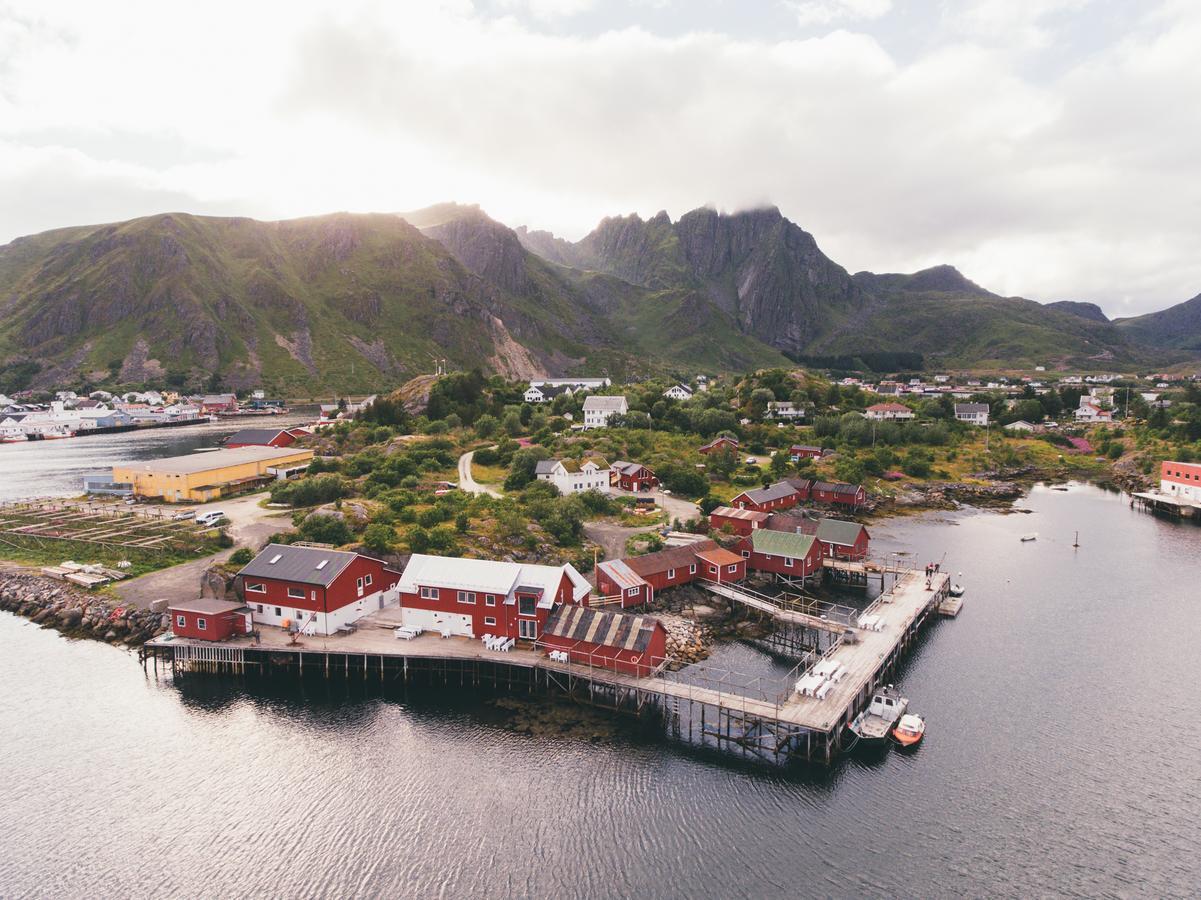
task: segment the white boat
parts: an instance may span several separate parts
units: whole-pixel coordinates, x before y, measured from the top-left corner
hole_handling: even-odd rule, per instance
[[[866,746],[878,746],[885,745],[892,730],[908,707],[908,699],[901,696],[893,685],[887,685],[874,695],[868,707],[859,713],[848,728]]]
[[[1029,542],[1037,540],[1037,532],[1033,532],[1021,536],[1020,540],[1023,542]]]
[[[959,583],[953,583],[948,590],[950,596],[955,597],[960,597],[964,595],[965,591],[965,587]]]

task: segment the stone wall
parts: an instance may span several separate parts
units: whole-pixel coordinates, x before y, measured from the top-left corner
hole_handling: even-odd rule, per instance
[[[138,646],[166,630],[167,623],[164,611],[139,610],[130,606],[123,608],[115,599],[95,594],[61,581],[38,575],[19,573],[0,573],[0,608],[75,637],[97,639],[117,645]]]

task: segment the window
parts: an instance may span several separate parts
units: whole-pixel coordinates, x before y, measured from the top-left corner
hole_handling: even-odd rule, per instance
[[[496,626],[496,617],[484,617],[484,624],[487,626]]]
[[[626,596],[638,596],[640,589],[637,587],[631,587],[626,590]]]
[[[474,605],[476,602],[476,594],[473,592],[459,591],[457,597],[458,602],[464,604],[470,604]]]
[[[186,627],[186,617],[181,614],[177,616],[177,627]]]
[[[257,610],[260,614],[264,612],[264,608],[263,604],[257,604]]]
[[[697,570],[697,567],[695,563],[691,564],[690,565],[689,570],[689,574],[695,574]]]
[[[303,599],[305,596],[305,592],[303,588],[299,588],[289,587],[287,590],[287,597],[294,599]]]
[[[206,630],[206,619],[198,617],[197,622],[197,628],[200,630]]]
[[[420,597],[424,599],[438,600],[439,596],[438,589],[429,587],[420,587]]]
[[[364,582],[366,586],[372,586],[372,574],[368,574],[364,576]]]
[[[361,592],[364,587],[364,578],[360,577],[356,579],[356,584],[357,590]]]
[[[538,624],[536,620],[532,621],[528,620],[523,620],[519,622],[519,636],[523,639],[536,640],[538,636]]]
[[[532,597],[518,597],[519,614],[523,616],[536,616],[536,600]]]
[[[668,569],[667,575],[667,579],[675,579],[675,569]]]
[[[793,562],[794,562],[793,558],[789,557],[784,557],[784,563],[785,567],[793,567]]]
[[[281,617],[282,615],[282,610],[279,606],[274,608],[274,613],[276,617]]]
[[[496,600],[496,596],[492,594],[488,594],[486,597],[485,602],[487,606],[495,606],[497,601]]]
[[[245,589],[249,592],[262,593],[266,592],[265,584],[261,583],[247,583]]]
[[[708,569],[711,574],[719,574],[719,566],[709,565]]]
[[[727,573],[731,574],[736,573],[737,569],[737,564],[732,564],[727,567]]]

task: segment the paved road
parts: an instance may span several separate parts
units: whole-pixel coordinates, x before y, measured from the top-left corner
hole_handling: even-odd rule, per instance
[[[259,504],[264,494],[253,494],[184,508],[195,509],[198,513],[215,510],[222,510],[229,519],[229,532],[236,546],[204,557],[116,584],[114,589],[125,603],[146,609],[155,600],[161,598],[174,599],[199,597],[205,572],[212,564],[226,560],[237,546],[247,546],[256,551],[262,547],[272,533],[292,530],[290,514],[287,510],[264,509]],[[164,512],[178,511],[182,507],[163,506]]]
[[[459,479],[458,486],[459,490],[474,494],[487,494],[494,497],[501,497],[502,495],[494,489],[478,484],[472,477],[471,466],[474,451],[469,451],[461,455],[458,461],[458,475]]]

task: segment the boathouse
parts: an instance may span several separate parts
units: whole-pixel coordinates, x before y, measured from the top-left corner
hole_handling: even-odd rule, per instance
[[[592,586],[572,565],[553,566],[413,554],[398,585],[402,624],[406,627],[437,631],[450,635],[476,637],[488,634],[532,641],[542,636],[550,613],[561,605],[588,605]]]
[[[596,567],[597,589],[601,596],[615,601],[619,599],[622,608],[650,602],[657,591],[691,582],[699,578],[726,583],[744,580],[746,574],[745,561],[738,555],[725,550],[712,540],[705,540],[640,556],[602,562]]]
[[[1161,475],[1160,492],[1175,498],[1195,502],[1201,502],[1201,464],[1175,461],[1164,461],[1161,466]]]
[[[638,677],[645,677],[653,673],[666,660],[666,630],[656,618],[577,606],[558,607],[550,616],[538,645],[546,650],[566,652],[571,663],[603,668]]]
[[[229,449],[252,446],[290,447],[299,437],[309,434],[306,430],[298,428],[285,429],[271,428],[246,428],[238,431],[225,440],[224,446]]]
[[[733,498],[730,505],[737,508],[766,512],[782,509],[786,509],[796,505],[800,500],[796,488],[787,481],[781,481],[763,488],[744,491]]]
[[[401,574],[387,567],[383,561],[356,553],[322,548],[272,543],[236,574],[236,582],[246,603],[252,608],[255,621],[271,625],[296,628],[304,633],[331,635],[362,617],[397,601],[395,590]]]
[[[822,547],[814,535],[788,531],[757,530],[737,546],[749,569],[762,572],[768,572],[788,578],[804,579],[822,569]]]
[[[722,530],[728,525],[733,533],[745,536],[750,534],[753,530],[766,527],[772,517],[771,513],[725,506],[715,508],[710,512],[709,519],[711,530]]]
[[[865,526],[856,522],[827,518],[814,518],[810,515],[777,515],[772,517],[765,527],[774,531],[813,535],[820,545],[821,555],[828,558],[860,561],[866,558],[869,548],[870,536]]]
[[[178,637],[212,641],[223,641],[235,635],[249,633],[252,629],[252,610],[244,603],[219,600],[211,598],[200,598],[173,603],[168,606],[172,633]]]

